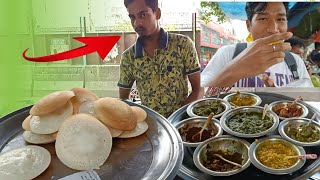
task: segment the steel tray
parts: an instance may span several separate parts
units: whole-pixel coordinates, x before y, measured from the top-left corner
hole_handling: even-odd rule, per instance
[[[142,108],[147,111],[148,116],[146,120],[149,126],[149,128],[146,133],[135,138],[123,139],[113,138],[113,146],[110,155],[104,165],[98,170],[96,170],[101,179],[115,180],[126,179],[134,180],[149,179],[172,179],[174,178],[182,163],[183,155],[183,144],[178,132],[165,118],[146,107],[130,102],[126,102],[130,105],[140,106]],[[1,118],[0,121],[0,152],[4,152],[11,149],[27,145],[22,136],[23,130],[21,126],[22,122],[29,114],[30,106],[16,111]],[[77,171],[69,168],[60,162],[55,153],[54,143],[44,145],[40,145],[50,151],[52,158],[51,164],[47,170],[35,179],[58,179],[79,171]]]
[[[238,174],[227,177],[221,177],[211,176],[200,171],[195,165],[193,161],[193,153],[195,150],[195,148],[189,147],[184,147],[184,158],[180,169],[178,173],[178,176],[186,180],[191,179],[201,180],[210,179],[253,179],[266,180],[275,179],[279,180],[298,179],[306,179],[314,174],[320,170],[320,158],[313,160],[307,160],[303,167],[297,171],[293,173],[284,175],[275,175],[264,172],[255,167],[256,166],[251,165],[245,170]],[[253,94],[257,94],[262,100],[261,106],[263,107],[265,103],[269,104],[275,101],[284,100],[293,100],[295,99],[286,96],[272,93],[262,92],[257,92]],[[173,113],[167,120],[173,124],[175,124],[189,117],[186,111],[188,105],[185,105]],[[304,147],[306,153],[316,153],[320,152],[320,144],[319,146],[309,147]],[[307,107],[309,111],[307,118],[311,118],[314,112],[320,112],[311,106],[303,102],[298,101]],[[250,143],[254,142],[255,138],[243,138]],[[278,130],[277,129],[272,132],[268,135],[279,135]],[[222,98],[230,93],[222,94],[221,93],[220,98]],[[225,131],[222,135],[228,135]],[[320,120],[317,119],[318,123]],[[175,179],[179,179],[178,177]]]

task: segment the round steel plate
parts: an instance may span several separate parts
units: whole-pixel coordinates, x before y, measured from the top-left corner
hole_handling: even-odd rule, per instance
[[[99,170],[94,170],[97,172],[101,179],[115,180],[128,179],[132,180],[151,179],[173,179],[175,176],[181,165],[184,153],[183,148],[183,144],[179,134],[175,128],[162,116],[148,108],[131,102],[127,102],[129,105],[138,106],[144,109],[148,115],[146,121],[149,126],[147,132],[135,138],[123,139],[114,138],[111,152],[106,162],[101,166]],[[0,152],[4,152],[14,148],[27,145],[22,136],[23,130],[21,126],[22,122],[29,114],[30,106],[16,111],[1,118],[0,121]],[[55,153],[54,143],[43,145],[40,145],[49,150],[52,156],[52,160],[48,169],[35,179],[58,179],[79,171],[77,171],[69,168],[60,162]]]
[[[193,154],[196,148],[188,147],[184,147],[184,156],[182,164],[178,174],[182,179],[186,179],[188,180],[193,179],[198,180],[215,179],[219,180],[220,179],[226,180],[224,179],[256,179],[263,180],[278,179],[282,180],[293,179],[307,179],[314,174],[320,171],[320,158],[313,160],[307,160],[303,167],[296,171],[292,173],[283,175],[276,175],[264,172],[252,165],[243,171],[237,174],[227,177],[214,177],[203,172],[198,169],[195,165],[193,161]],[[273,93],[261,92],[255,92],[254,94],[258,95],[262,99],[262,103],[259,105],[262,107],[266,104],[270,104],[275,101],[286,100],[292,101],[295,99],[286,96]],[[173,124],[176,124],[184,119],[190,118],[186,112],[188,105],[185,105],[173,113],[167,120]],[[307,118],[311,118],[314,112],[320,113],[316,109],[300,100],[299,102],[307,107],[309,111]],[[320,152],[320,146],[315,146],[313,147],[305,147],[306,154],[312,154]],[[256,138],[242,138],[250,143],[254,142]],[[275,135],[279,135],[279,134],[277,129],[266,136]],[[229,94],[229,93],[219,95],[222,98]],[[229,134],[223,131],[223,135],[229,135]],[[319,123],[320,120],[316,119]]]
[[[262,164],[258,159],[256,155],[256,152],[260,145],[265,142],[268,141],[280,141],[285,144],[286,144],[294,150],[299,155],[305,155],[305,152],[303,148],[299,146],[297,146],[283,139],[281,138],[283,137],[276,135],[278,136],[271,136],[263,138],[258,140],[258,142],[253,142],[250,146],[249,154],[252,164],[263,171],[267,172],[268,173],[279,175],[284,174],[288,174],[294,172],[298,170],[305,164],[306,160],[307,159],[300,159],[292,166],[288,168],[282,169],[276,169],[268,167]]]

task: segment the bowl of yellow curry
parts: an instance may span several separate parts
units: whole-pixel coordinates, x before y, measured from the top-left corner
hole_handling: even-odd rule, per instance
[[[301,146],[315,146],[320,145],[320,124],[317,122],[313,121],[313,122],[309,124],[310,120],[311,119],[303,118],[290,118],[283,121],[279,124],[278,130],[280,135],[285,139],[294,144]]]
[[[276,130],[279,123],[279,119],[277,115],[273,112],[269,110],[267,110],[263,118],[263,107],[257,106],[244,106],[240,107],[227,111],[220,119],[220,124],[223,130],[229,134],[235,136],[245,138],[251,138],[260,137],[271,133]]]
[[[215,113],[214,114],[213,118],[217,118],[221,117],[224,113],[230,109],[231,109],[231,105],[226,101],[220,98],[204,98],[193,102],[187,107],[187,114],[191,117],[208,117],[211,113]]]
[[[245,92],[241,92],[241,94],[238,90],[236,93],[232,93],[224,97],[223,99],[227,101],[231,104],[231,106],[235,107],[246,106],[258,106],[260,105],[262,101],[260,97],[258,95],[251,93]]]
[[[249,156],[251,161],[254,166],[267,173],[279,175],[292,173],[298,170],[305,164],[306,160],[304,159],[300,159],[295,156],[306,155],[305,150],[301,146],[297,146],[281,138],[282,137],[277,135],[275,136],[270,136],[257,140],[250,145],[249,152]]]

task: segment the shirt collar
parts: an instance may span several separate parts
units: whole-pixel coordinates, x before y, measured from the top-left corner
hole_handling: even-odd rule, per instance
[[[134,53],[134,58],[140,58],[144,56],[143,49],[143,39],[139,37],[138,38],[135,44],[134,48],[135,54]],[[159,44],[159,48],[162,49],[166,48],[168,44],[169,39],[168,32],[164,31],[164,30],[162,27],[160,30]]]

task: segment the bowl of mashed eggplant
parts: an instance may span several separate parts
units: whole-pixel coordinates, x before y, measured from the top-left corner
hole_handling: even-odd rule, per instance
[[[263,107],[257,106],[242,106],[244,107],[239,107],[235,109],[232,109],[226,112],[220,119],[220,124],[223,130],[227,132],[228,134],[244,138],[251,138],[260,137],[271,133],[276,130],[279,123],[279,119],[277,115],[273,112],[267,109],[264,118],[263,115]]]

